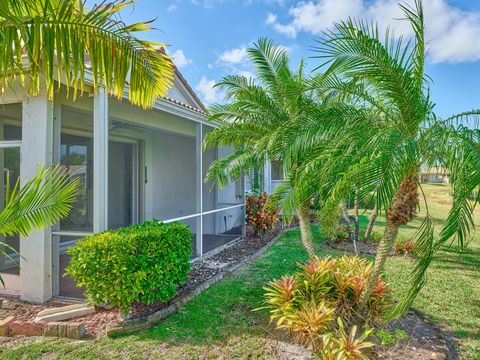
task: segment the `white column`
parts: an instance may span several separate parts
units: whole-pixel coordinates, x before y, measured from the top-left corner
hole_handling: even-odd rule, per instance
[[[108,226],[108,96],[104,88],[100,88],[94,98],[93,111],[94,144],[93,183],[93,229],[95,233],[101,232],[107,230]]]
[[[270,161],[266,161],[264,165],[264,191],[269,194],[270,194],[272,190],[271,181],[271,163]]]
[[[24,100],[22,106],[22,139],[20,172],[22,184],[35,176],[37,165],[50,166],[52,162],[53,140],[53,102],[49,100],[44,92],[43,94]],[[20,258],[21,295],[22,299],[33,302],[44,302],[51,298],[52,294],[52,249],[51,228],[41,231],[35,231],[27,237],[20,240]]]
[[[196,130],[196,168],[197,172],[196,181],[196,199],[197,213],[203,212],[203,155],[202,151],[203,135],[203,125],[198,123]],[[202,257],[203,253],[203,215],[198,219],[197,217],[196,228],[196,242],[197,254]]]
[[[54,101],[53,114],[52,142],[53,142],[52,162],[55,166],[60,163],[61,133],[61,105],[58,101]],[[52,235],[52,295],[56,297],[59,293],[59,279],[61,275],[60,272],[60,254],[59,250],[60,242],[60,236],[56,235]],[[60,222],[51,227],[53,232],[60,230]]]

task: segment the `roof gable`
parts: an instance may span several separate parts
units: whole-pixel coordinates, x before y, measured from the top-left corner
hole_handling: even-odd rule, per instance
[[[176,67],[174,73],[173,85],[166,96],[166,98],[182,105],[199,110],[201,112],[207,112],[207,109],[183,76]]]

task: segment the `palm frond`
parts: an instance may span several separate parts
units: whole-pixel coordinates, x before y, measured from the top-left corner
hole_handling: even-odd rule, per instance
[[[5,0],[0,3],[0,50],[3,55],[0,60],[0,84],[3,92],[18,76],[23,84],[28,78],[29,95],[37,95],[44,81],[49,97],[53,98],[55,81],[64,80],[68,86],[74,88],[74,98],[78,90],[83,91],[88,69],[90,73],[94,91],[100,86],[104,86],[110,94],[122,99],[127,80],[130,101],[136,105],[151,107],[157,98],[166,95],[173,78],[173,65],[170,58],[164,52],[157,50],[162,44],[139,39],[135,34],[151,30],[150,22],[140,22],[127,25],[120,19],[120,10],[132,5],[133,1],[121,0],[100,3],[89,10],[79,0],[26,0],[19,2],[15,0]]]
[[[20,235],[25,237],[34,230],[39,230],[49,226],[55,223],[68,214],[77,192],[78,184],[78,178],[75,179],[59,166],[52,168],[39,168],[34,178],[28,181],[20,188],[18,181],[15,185],[12,191],[7,194],[4,207],[0,214],[0,233],[4,236]]]

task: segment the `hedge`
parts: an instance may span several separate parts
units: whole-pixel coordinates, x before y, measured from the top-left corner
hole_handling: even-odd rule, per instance
[[[106,232],[87,237],[81,240],[73,247],[66,251],[72,257],[65,273],[69,275],[76,281],[77,286],[86,286],[85,296],[88,302],[118,306],[124,311],[131,309],[133,303],[137,302],[150,303],[154,301],[167,301],[176,295],[177,286],[186,282],[191,265],[190,258],[192,253],[191,234],[187,226],[179,223],[164,224],[154,220],[143,224]]]

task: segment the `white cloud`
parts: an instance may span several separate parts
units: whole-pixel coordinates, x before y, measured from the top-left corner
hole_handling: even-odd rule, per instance
[[[184,50],[178,49],[180,50],[177,50],[171,54],[170,55],[173,59],[174,64],[179,68],[181,68],[192,63],[192,60],[186,57],[186,56],[183,51]]]
[[[360,18],[377,21],[382,29],[391,26],[397,34],[411,35],[412,31],[408,22],[399,20],[405,18],[396,0],[314,0],[298,2],[288,10],[290,21],[286,23],[280,23],[276,14],[268,13],[265,22],[278,32],[292,38],[296,37],[300,32],[304,32],[319,35],[327,29],[332,27],[333,22],[346,19],[350,17]],[[430,56],[431,61],[435,63],[446,62],[457,62],[476,61],[480,60],[480,11],[466,11],[450,4],[445,0],[429,0],[424,2],[426,29],[426,37],[429,42]],[[413,4],[413,0],[407,0],[407,4]]]
[[[278,16],[272,13],[268,13],[270,14],[267,14],[267,18],[266,18],[265,22],[267,25],[271,25],[276,23],[278,17],[276,17]]]
[[[167,11],[172,12],[176,11],[178,9],[177,5],[173,4],[172,4],[167,7]]]
[[[199,95],[202,100],[207,106],[213,103],[221,101],[222,97],[219,91],[215,87],[214,89],[215,81],[213,80],[209,80],[206,76],[202,76],[201,80],[195,88]]]
[[[228,50],[224,51],[218,58],[218,62],[225,64],[236,65],[242,63],[246,58],[247,57],[246,46],[241,46],[241,47]]]

